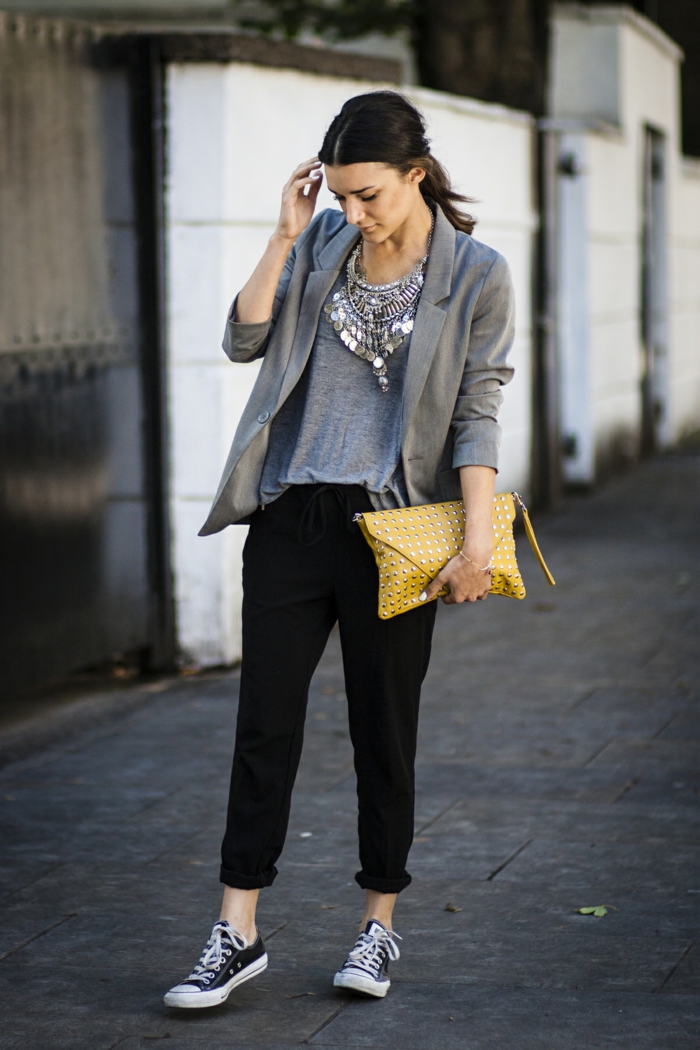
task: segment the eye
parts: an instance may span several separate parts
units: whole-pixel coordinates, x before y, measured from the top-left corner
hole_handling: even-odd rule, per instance
[[[359,198],[364,202],[368,202],[373,200],[377,197],[376,193],[369,196]]]
[[[343,201],[345,198],[339,195],[333,194],[332,195],[334,200],[337,201]]]

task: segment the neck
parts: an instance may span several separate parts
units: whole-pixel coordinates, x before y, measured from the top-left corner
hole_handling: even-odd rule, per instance
[[[433,219],[433,214],[421,195],[415,206],[401,225],[379,244],[368,240],[362,242],[362,261],[369,281],[373,283],[383,283],[397,278],[410,271],[417,262],[425,256]]]

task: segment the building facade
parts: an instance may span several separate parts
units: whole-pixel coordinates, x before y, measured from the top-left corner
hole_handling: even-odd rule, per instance
[[[225,27],[200,30],[76,23],[8,14],[2,17],[3,82],[0,145],[6,160],[0,203],[3,236],[0,336],[0,525],[4,535],[3,654],[9,692],[126,650],[137,650],[148,666],[231,664],[240,656],[241,552],[246,530],[238,525],[210,538],[198,537],[258,365],[232,365],[220,350],[226,312],[274,229],[281,186],[296,163],[317,151],[327,124],[348,96],[382,86],[401,87],[404,66],[398,61],[242,36]],[[665,449],[700,428],[700,166],[680,152],[680,48],[653,23],[627,6],[557,6],[552,21],[548,117],[539,121],[523,112],[412,86],[404,88],[425,113],[434,147],[459,189],[476,199],[477,237],[505,254],[513,273],[517,299],[516,380],[505,390],[500,488],[540,493],[543,468],[564,484],[589,485],[643,454]],[[324,190],[318,207],[336,207]]]

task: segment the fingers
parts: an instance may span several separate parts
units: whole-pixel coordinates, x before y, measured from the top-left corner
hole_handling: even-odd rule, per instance
[[[280,217],[278,223],[278,230],[282,231],[286,237],[295,240],[308,224],[313,214],[322,182],[321,163],[315,158],[297,167],[289,180],[285,185],[282,193]]]
[[[304,170],[309,171],[313,167],[321,168],[321,162],[318,157],[319,156],[315,156],[302,163],[295,169],[295,173]]]
[[[304,194],[304,190],[308,185],[309,189],[308,197],[313,194],[312,200],[315,200],[319,192],[322,180],[322,176],[320,172],[316,172],[309,176],[296,179],[285,187],[282,198],[284,203],[292,203]]]
[[[453,603],[461,603],[465,601],[472,603],[485,600],[488,596],[488,590],[484,593],[478,594],[471,594],[457,595],[452,598]]]
[[[323,174],[318,170],[310,180],[309,190],[307,194],[307,198],[314,203],[316,202],[323,180]]]
[[[312,173],[310,176],[298,179],[293,182],[290,188],[291,191],[296,194],[303,192],[306,186],[313,187],[320,187],[322,176],[320,172]]]
[[[437,594],[448,582],[441,571],[438,575],[419,596],[419,600],[423,602],[432,600]]]
[[[470,594],[462,592],[451,583],[448,577],[440,573],[426,588],[419,597],[420,602],[424,602],[432,600],[443,587],[447,587],[448,591],[442,598],[444,604],[460,604],[466,601],[470,603],[477,601],[484,601],[488,596],[488,590],[480,594]]]
[[[320,170],[321,166],[321,162],[316,157],[297,165],[285,186],[285,189],[292,186],[296,181],[302,178],[307,177],[312,170]]]

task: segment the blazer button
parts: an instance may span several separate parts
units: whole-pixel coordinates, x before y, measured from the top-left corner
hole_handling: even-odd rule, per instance
[[[264,411],[258,415],[257,419],[258,423],[263,424],[268,421],[270,417],[270,412]]]

